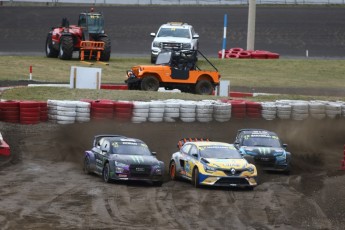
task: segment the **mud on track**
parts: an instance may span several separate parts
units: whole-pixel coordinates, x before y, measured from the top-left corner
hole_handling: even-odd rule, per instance
[[[15,124],[0,123],[2,133],[13,149],[13,158],[5,163],[3,158],[0,164],[0,229],[191,229],[342,229],[345,217],[345,172],[339,171],[345,140],[345,120],[335,120],[294,122],[250,120],[233,120],[227,123],[178,123],[174,124],[162,123],[150,123],[138,124],[113,122],[109,123],[92,123],[63,126],[47,123],[31,126],[23,126]],[[171,154],[177,150],[176,143],[182,137],[208,137],[214,140],[232,142],[238,129],[251,127],[269,129],[277,132],[288,146],[293,155],[292,175],[269,173],[260,173],[260,185],[253,191],[246,191],[239,189],[194,188],[187,182],[166,180],[162,187],[156,187],[143,183],[119,183],[105,184],[99,177],[83,174],[81,164],[84,150],[89,149],[94,135],[107,133],[133,136],[144,140],[166,165],[166,172]]]

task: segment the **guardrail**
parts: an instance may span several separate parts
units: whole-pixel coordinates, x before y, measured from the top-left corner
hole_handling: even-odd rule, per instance
[[[49,5],[70,4],[81,4],[104,5],[244,5],[248,4],[248,0],[4,0],[0,2],[1,6],[4,3],[11,5],[17,5],[23,3],[39,3]],[[256,3],[259,4],[268,4],[277,5],[281,4],[300,5],[316,5],[341,4],[345,4],[345,0],[257,0]]]

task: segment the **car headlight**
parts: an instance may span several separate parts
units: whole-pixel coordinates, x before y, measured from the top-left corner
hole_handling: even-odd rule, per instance
[[[204,165],[204,170],[209,172],[213,172],[216,171],[216,168],[206,165]]]
[[[254,167],[253,166],[249,166],[245,169],[248,171],[252,173],[254,172]]]
[[[159,42],[153,42],[152,45],[153,47],[157,47],[160,48],[161,47],[161,43]]]
[[[191,49],[191,44],[189,43],[183,43],[182,48],[185,49]]]
[[[128,167],[128,165],[120,162],[115,161],[114,164],[115,162],[115,172],[118,173],[123,173],[125,171],[125,167]]]
[[[154,173],[156,175],[162,175],[162,170],[160,166],[158,165],[156,166],[154,166],[153,174]]]

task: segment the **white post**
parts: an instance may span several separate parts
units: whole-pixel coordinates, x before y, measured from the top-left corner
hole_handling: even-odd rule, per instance
[[[256,12],[256,0],[249,0],[248,20],[248,24],[247,41],[247,50],[254,50],[255,36],[255,30]]]

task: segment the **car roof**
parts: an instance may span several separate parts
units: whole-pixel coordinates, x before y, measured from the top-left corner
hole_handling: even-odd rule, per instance
[[[205,146],[212,146],[216,145],[223,146],[233,146],[233,144],[223,142],[209,141],[198,141],[196,142],[186,142],[188,143],[192,143],[198,147]]]
[[[241,129],[237,131],[240,132],[241,132],[249,134],[256,133],[263,133],[272,134],[276,135],[276,133],[274,133],[274,132],[263,129]]]
[[[192,26],[186,23],[180,22],[168,22],[168,23],[161,25],[161,28],[191,28]]]

